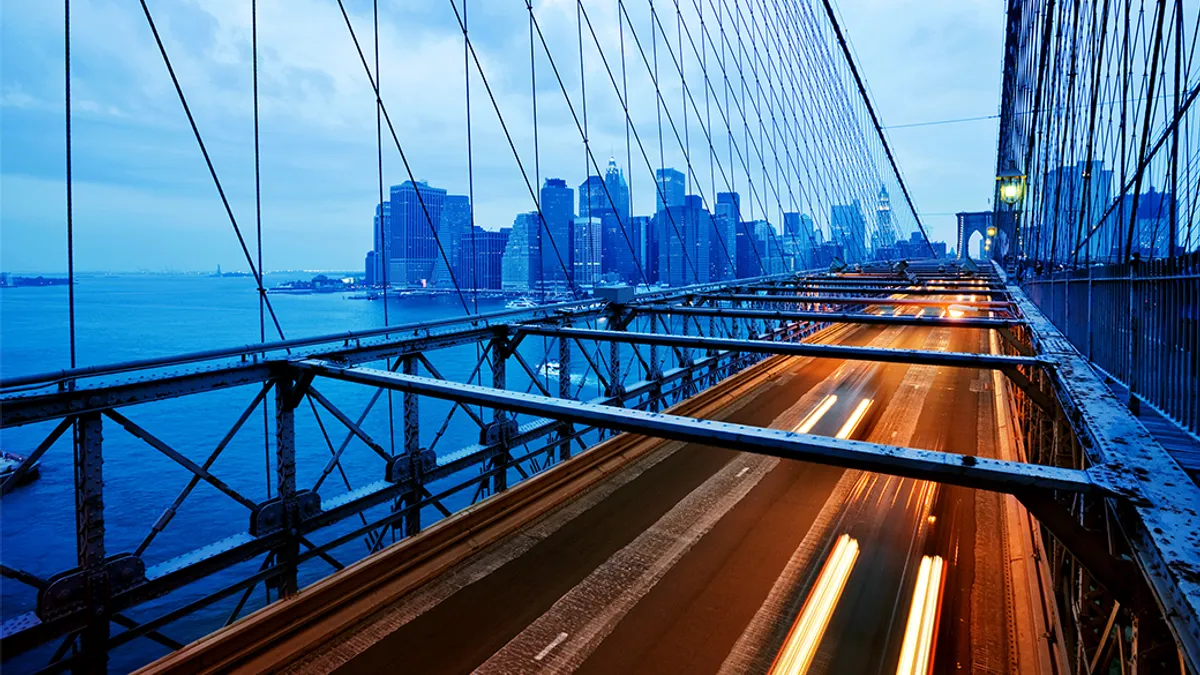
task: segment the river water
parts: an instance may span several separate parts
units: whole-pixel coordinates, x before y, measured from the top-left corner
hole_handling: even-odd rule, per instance
[[[82,275],[77,284],[77,355],[81,366],[258,342],[259,312],[253,279],[176,275]],[[0,505],[0,561],[43,577],[75,565],[75,526],[71,445],[63,438],[42,458],[40,479],[11,493]],[[106,418],[104,422],[104,494],[108,554],[135,550],[192,475]],[[68,367],[67,289],[63,287],[0,289],[0,375],[6,377]],[[241,387],[122,409],[125,415],[197,463],[202,463],[257,392],[257,387]],[[249,510],[204,482],[200,484],[143,554],[148,567],[248,529]],[[384,302],[349,299],[349,294],[270,295],[288,339],[384,325]],[[274,468],[268,466],[269,437],[260,412],[254,415],[211,468],[214,475],[255,503],[264,500]],[[325,434],[338,446],[347,431],[330,414],[322,413],[323,430],[306,403],[297,414],[298,486],[312,487],[331,456]],[[421,443],[444,455],[477,440],[478,429],[464,414],[457,414],[439,437],[449,404],[421,401]],[[384,462],[364,444],[354,440],[344,455],[345,482],[335,470],[320,488],[324,499],[383,478]],[[261,561],[252,561],[127,613],[136,620],[147,620],[252,572]],[[388,307],[392,325],[465,315],[456,297],[393,299]],[[165,628],[164,633],[184,643],[216,627],[231,610],[236,597]],[[477,360],[476,346],[468,345],[429,355],[445,377],[466,382]],[[320,382],[321,390],[353,418],[361,412],[373,391],[344,383]],[[165,653],[165,649],[143,638],[113,652],[112,671],[123,672]],[[5,450],[27,455],[54,425],[39,424],[2,431],[0,442]],[[5,578],[0,610],[5,620],[33,609],[36,594],[22,584]],[[363,426],[382,446],[391,446],[386,395],[370,414]],[[38,651],[5,663],[5,671],[28,672],[45,664],[48,653]],[[302,568],[302,582],[310,582],[332,571],[323,563]],[[339,549],[345,563],[365,554],[365,545],[358,541]],[[309,278],[311,274],[268,274],[266,284]],[[400,396],[394,403],[395,444],[400,444]],[[502,309],[503,300],[479,300],[480,312]],[[264,602],[261,585],[247,606],[252,609]],[[452,508],[469,502],[469,493],[450,502]],[[525,353],[532,362],[543,354]],[[276,338],[268,324],[268,340]]]

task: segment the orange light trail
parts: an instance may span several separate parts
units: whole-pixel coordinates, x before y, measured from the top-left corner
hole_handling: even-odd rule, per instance
[[[800,675],[807,672],[816,654],[819,643],[841,596],[859,553],[858,541],[843,533],[837,540],[799,617],[792,627],[769,672],[773,675]]]
[[[825,398],[794,430],[800,433],[809,433],[816,424],[837,401],[837,395],[828,395]]]
[[[867,398],[861,401],[841,428],[836,434],[836,438],[841,439],[847,439],[857,426],[865,414],[872,403],[872,399]]]
[[[945,561],[939,556],[924,556],[919,567],[916,585],[906,626],[900,657],[896,671],[897,675],[928,675],[932,666],[932,657],[936,636],[942,585],[944,578]]]

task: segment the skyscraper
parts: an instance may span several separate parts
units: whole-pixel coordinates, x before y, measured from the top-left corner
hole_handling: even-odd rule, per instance
[[[655,170],[655,175],[657,186],[656,192],[657,212],[661,212],[666,208],[676,206],[683,206],[686,192],[686,176],[673,168],[665,168]]]
[[[885,185],[881,185],[876,207],[876,216],[875,227],[871,238],[873,257],[877,259],[883,259],[895,257],[896,251],[895,244],[898,237],[893,221],[889,195]]]
[[[832,240],[843,247],[846,257],[845,262],[866,261],[866,224],[859,200],[855,199],[851,205],[835,205],[831,207],[830,227]]]
[[[573,268],[571,227],[574,217],[574,191],[561,179],[548,177],[543,184],[540,194],[540,205],[543,222],[539,232],[541,252],[541,269],[545,286],[563,290],[570,282]]]
[[[735,192],[718,192],[713,215],[717,235],[710,240],[710,264],[713,268],[711,279],[718,280],[734,279],[741,276],[740,270],[742,265],[738,256],[738,235],[741,230],[740,223],[740,195]]]
[[[539,241],[539,214],[535,212],[517,214],[503,254],[501,265],[501,285],[504,291],[527,292],[539,286],[542,274],[541,265],[541,253]]]
[[[702,199],[694,195],[688,195],[681,206],[672,206],[660,211],[655,215],[653,228],[658,234],[658,259],[657,272],[659,281],[668,285],[677,287],[710,281],[710,235],[712,231],[712,217],[704,207]]]
[[[458,269],[462,272],[459,280],[460,286],[465,289],[496,290],[501,289],[502,259],[512,228],[506,228],[496,231],[485,230],[475,225],[472,231],[461,236],[458,248]]]
[[[406,284],[412,286],[425,286],[431,280],[434,260],[439,256],[436,233],[441,221],[441,213],[446,190],[431,187],[425,182],[406,181],[400,185],[391,187],[390,198],[390,222],[390,239],[388,248],[389,264],[389,281],[394,284]]]
[[[1105,170],[1102,160],[1057,168],[1047,172],[1042,191],[1042,208],[1043,232],[1036,255],[1052,258],[1056,261],[1070,261],[1074,259],[1076,246],[1096,225],[1112,201],[1112,170]],[[1109,255],[1116,244],[1124,247],[1125,241],[1116,230],[1105,227],[1099,229],[1086,243],[1077,255],[1080,260],[1096,260]]]
[[[573,223],[573,253],[572,253],[574,282],[581,286],[593,286],[601,280],[601,270],[602,240],[601,222],[599,218],[576,217]]]
[[[374,255],[372,261],[374,268],[371,275],[372,285],[381,285],[385,283],[385,271],[389,271],[384,260],[392,255],[390,243],[391,239],[391,220],[390,216],[391,208],[390,202],[386,201],[376,207],[373,228]],[[388,242],[387,251],[384,250],[384,242]],[[387,282],[391,284],[390,274],[388,274]]]
[[[471,207],[468,196],[461,195],[446,195],[443,201],[438,236],[445,254],[445,258],[435,249],[435,254],[431,284],[440,287],[452,287],[457,283],[462,287],[461,278],[463,270],[459,265],[458,247],[463,236],[470,232],[471,224]]]
[[[640,253],[640,233],[635,231],[636,227],[629,219],[629,188],[614,159],[610,159],[603,178],[591,176],[580,186],[579,203],[579,217],[592,217],[601,219],[602,237],[602,270],[605,277],[614,280],[633,281],[637,276]]]

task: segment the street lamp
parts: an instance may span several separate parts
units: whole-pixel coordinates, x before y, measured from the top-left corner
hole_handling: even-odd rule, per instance
[[[999,196],[1000,200],[1009,205],[1013,205],[1020,201],[1023,195],[1024,189],[1025,176],[1014,168],[1010,168],[1003,171],[996,177],[999,184]]]
[[[997,233],[997,229],[994,225],[988,227],[986,231],[988,239],[995,237]]]

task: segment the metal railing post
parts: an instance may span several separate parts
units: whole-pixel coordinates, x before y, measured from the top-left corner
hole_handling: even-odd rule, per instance
[[[106,532],[103,493],[103,441],[101,417],[99,413],[89,413],[78,417],[75,430],[75,486],[78,566],[84,577],[86,602],[90,616],[87,625],[79,634],[83,663],[73,670],[77,673],[106,673],[108,661],[107,644],[110,635],[109,618],[109,586],[106,568]]]
[[[288,597],[298,590],[296,562],[299,550],[297,523],[293,522],[296,514],[292,506],[296,496],[295,431],[296,382],[290,378],[279,378],[275,385],[276,449],[276,478],[278,498],[282,504],[282,521],[285,543],[275,551],[275,565],[283,568],[276,580],[276,586],[281,596]]]
[[[410,473],[413,483],[413,488],[404,494],[400,501],[406,512],[404,519],[404,535],[410,537],[421,531],[421,515],[418,505],[420,501],[420,489],[421,463],[419,397],[414,392],[404,392],[402,401],[403,413],[403,452],[410,465]],[[407,355],[402,358],[402,374],[413,376],[417,375],[417,358],[413,355]]]
[[[561,336],[558,340],[559,354],[559,371],[558,394],[561,399],[572,399],[571,382],[571,342],[566,338]],[[559,461],[565,461],[570,458],[572,438],[574,434],[574,426],[569,422],[564,422],[560,428],[559,434],[558,457]],[[564,322],[564,327],[571,327],[570,322]]]

